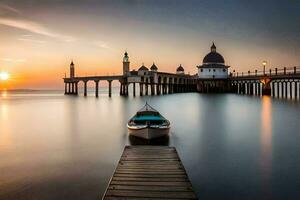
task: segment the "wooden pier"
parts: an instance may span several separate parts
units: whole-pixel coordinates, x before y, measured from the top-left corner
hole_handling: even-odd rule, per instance
[[[174,147],[162,146],[126,146],[121,158],[102,199],[106,200],[121,199],[167,199],[197,199],[182,163]]]

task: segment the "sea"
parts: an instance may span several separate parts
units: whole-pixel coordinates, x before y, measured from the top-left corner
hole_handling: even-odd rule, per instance
[[[77,96],[64,95],[62,90],[50,91],[43,90],[37,91],[0,91],[0,200],[7,200],[92,200],[101,199],[125,146],[130,145],[160,145],[175,146],[199,199],[220,200],[266,200],[270,199],[291,200],[300,199],[300,100],[279,99],[266,96],[261,97],[235,94],[211,94],[185,93],[154,96],[132,96],[124,97],[119,95],[118,88],[114,88],[112,98],[108,97],[107,90],[101,90],[99,98],[95,98],[94,91],[90,90],[87,97],[83,96],[82,92]],[[128,136],[126,122],[147,102],[171,122],[170,136],[153,141],[146,141]]]

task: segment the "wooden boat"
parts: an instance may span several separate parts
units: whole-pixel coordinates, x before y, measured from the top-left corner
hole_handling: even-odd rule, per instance
[[[164,136],[168,136],[170,127],[170,122],[161,115],[158,111],[153,108],[147,103],[146,103],[144,107],[140,110],[129,120],[127,125],[130,136],[131,135],[142,138],[147,139],[152,139]]]

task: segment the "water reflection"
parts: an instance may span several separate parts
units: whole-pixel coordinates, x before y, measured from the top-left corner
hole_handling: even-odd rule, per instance
[[[1,128],[0,129],[0,156],[3,153],[7,152],[7,151],[12,149],[14,144],[13,143],[13,139],[11,134],[8,128],[6,127],[8,126],[1,126],[1,122],[0,124]]]
[[[6,96],[8,95],[6,90],[3,90],[1,93],[1,97],[4,98],[8,97]]]
[[[147,140],[140,138],[130,135],[129,137],[129,141],[131,145],[161,145],[168,146],[169,144],[169,136],[163,137],[158,138],[150,140]]]
[[[261,166],[263,182],[263,191],[264,199],[271,199],[271,187],[270,182],[271,184],[272,166],[272,115],[271,98],[266,96],[265,95],[262,99],[262,103],[261,122],[262,122],[261,127]]]
[[[5,149],[9,149],[13,145],[12,141],[12,137],[9,130],[7,125],[8,121],[8,107],[6,103],[2,103],[4,104],[0,105],[0,153]]]
[[[76,97],[71,96],[71,97],[67,99],[64,106],[65,112],[65,116],[66,124],[67,124],[64,128],[67,134],[67,136],[66,140],[69,144],[70,150],[70,154],[73,159],[79,155],[76,154],[80,154],[80,151],[76,151],[78,146],[80,145],[80,135],[78,131],[79,129],[80,123],[79,118],[80,116],[78,114],[78,106],[76,103]]]
[[[8,109],[7,104],[3,103],[1,106],[0,115],[1,119],[0,117],[1,121],[3,120],[6,120],[7,119],[7,115],[8,111],[7,112]]]
[[[86,98],[82,97],[63,96],[61,92],[50,98],[49,93],[45,93],[38,97],[27,94],[23,96],[12,96],[8,93],[8,98],[3,101],[0,92],[0,199],[41,199],[45,200],[60,199],[97,199],[102,195],[123,151],[124,145],[150,145],[168,145],[176,147],[200,200],[201,199],[260,199],[300,199],[299,184],[299,173],[300,133],[299,102],[294,103],[266,97],[260,98],[229,94],[215,95],[208,95],[193,93],[155,96],[131,97],[126,98],[118,96],[117,90],[114,97],[110,98],[103,96],[96,99],[92,94]],[[128,136],[126,122],[144,105],[146,100],[169,119],[172,125],[170,137],[148,142],[138,138]]]

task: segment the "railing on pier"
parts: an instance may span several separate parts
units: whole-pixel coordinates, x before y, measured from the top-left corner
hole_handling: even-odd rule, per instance
[[[257,70],[253,71],[241,72],[234,72],[230,73],[230,77],[236,78],[247,77],[255,77],[270,76],[274,77],[276,76],[280,77],[281,76],[296,75],[300,75],[300,66],[297,66],[288,68],[287,67],[281,68],[276,68],[263,71],[264,70],[260,71]]]
[[[231,73],[229,78],[231,87],[231,91],[239,94],[258,95],[267,95],[275,97],[297,99],[300,97],[300,90],[299,92],[300,84],[300,67],[296,67],[286,68],[286,67],[278,69],[279,68],[271,69],[267,71],[259,71],[255,70],[254,72],[249,71],[245,73],[241,73],[237,72]]]

